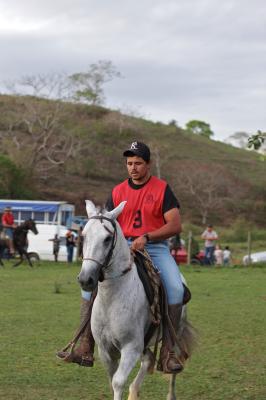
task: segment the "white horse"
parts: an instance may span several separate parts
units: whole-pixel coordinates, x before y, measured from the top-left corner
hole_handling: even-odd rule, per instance
[[[141,364],[138,374],[130,386],[128,400],[138,400],[140,386],[147,372],[152,369],[154,364],[153,355],[149,349],[144,349],[144,337],[151,323],[151,316],[149,304],[142,283],[139,278],[136,267],[132,259],[129,247],[116,218],[122,211],[126,202],[123,202],[113,210],[102,215],[97,215],[97,211],[92,201],[86,200],[86,207],[89,219],[83,231],[84,240],[82,268],[78,277],[79,283],[84,290],[91,291],[98,285],[98,293],[93,306],[91,321],[92,332],[98,347],[99,356],[107,369],[113,393],[113,400],[122,400],[123,389],[129,375],[138,360],[141,359]],[[189,353],[193,330],[186,318],[185,311],[183,316],[178,333],[186,346]],[[175,376],[174,373],[171,377],[167,400],[175,400]]]

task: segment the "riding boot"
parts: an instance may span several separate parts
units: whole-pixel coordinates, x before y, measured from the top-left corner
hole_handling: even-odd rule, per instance
[[[81,325],[86,319],[87,323],[85,329],[81,336],[79,346],[70,352],[65,351],[61,351],[57,352],[57,357],[58,357],[66,362],[71,362],[76,363],[82,366],[89,367],[93,367],[94,358],[93,356],[94,352],[94,348],[95,342],[92,334],[91,327],[91,316],[92,308],[95,297],[92,295],[89,301],[82,299],[81,308]]]
[[[171,330],[168,323],[164,320],[163,327],[162,345],[161,347],[159,360],[157,366],[157,370],[162,371],[165,373],[177,374],[183,370],[183,362],[184,358],[177,355],[174,350],[175,346],[175,342],[171,334]],[[178,304],[174,305],[168,305],[168,314],[173,328],[176,334],[181,318],[182,312],[182,305]]]

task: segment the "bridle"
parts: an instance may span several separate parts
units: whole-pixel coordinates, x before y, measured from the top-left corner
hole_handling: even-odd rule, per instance
[[[101,263],[97,260],[93,258],[89,257],[87,257],[83,258],[83,261],[89,260],[94,262],[101,267],[101,271],[107,269],[108,267],[113,254],[114,249],[116,245],[117,239],[117,228],[116,223],[114,220],[100,214],[101,215],[94,216],[89,218],[89,220],[93,219],[100,220],[100,221],[105,229],[112,235],[112,242],[110,248],[106,257],[104,263]],[[103,223],[104,220],[109,221],[112,225],[114,229],[114,232],[110,232],[112,231],[106,226]],[[122,276],[131,270],[131,263],[130,266],[121,273]]]
[[[112,257],[114,249],[116,245],[117,239],[117,229],[116,222],[112,219],[107,217],[100,214],[101,215],[94,216],[89,218],[89,220],[94,219],[99,220],[102,224],[106,231],[112,235],[112,242],[110,248],[106,257],[104,263],[101,263],[97,260],[93,258],[87,257],[83,258],[83,261],[89,260],[94,262],[101,267],[101,273],[102,271],[107,269],[110,264],[110,261]],[[124,275],[132,269],[132,262],[130,262],[130,265],[126,269],[122,271],[120,275],[116,276],[114,276],[110,279],[119,277]],[[114,229],[114,232],[111,232],[111,231],[108,227],[103,224],[103,220],[109,221],[112,225]],[[100,279],[104,281],[104,278]]]

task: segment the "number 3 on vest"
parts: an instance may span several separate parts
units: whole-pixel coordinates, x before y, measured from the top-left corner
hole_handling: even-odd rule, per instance
[[[142,227],[142,221],[141,210],[137,210],[135,214],[135,220],[134,218],[133,228],[138,228]]]

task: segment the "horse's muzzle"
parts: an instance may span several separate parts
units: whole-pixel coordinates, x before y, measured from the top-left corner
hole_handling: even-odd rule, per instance
[[[90,291],[94,290],[97,285],[97,280],[96,280],[92,277],[85,279],[84,278],[82,274],[83,273],[80,273],[77,278],[78,281],[81,287],[84,291]]]

